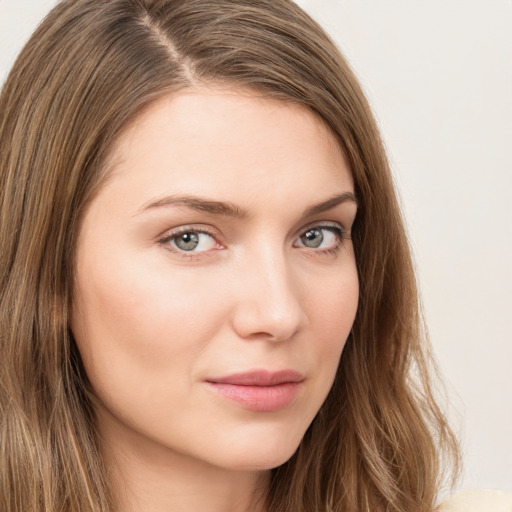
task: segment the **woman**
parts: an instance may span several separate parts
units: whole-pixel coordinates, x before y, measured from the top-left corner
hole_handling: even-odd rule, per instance
[[[457,462],[456,442],[432,396],[428,354],[409,249],[384,151],[370,109],[352,72],[324,31],[290,0],[168,0],[68,0],[59,4],[39,27],[16,62],[0,96],[1,239],[1,482],[2,510],[125,511],[193,510],[280,511],[433,511],[446,457]]]

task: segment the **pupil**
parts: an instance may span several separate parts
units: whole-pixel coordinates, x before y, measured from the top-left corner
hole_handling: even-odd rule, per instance
[[[303,243],[308,247],[316,248],[322,244],[323,240],[323,235],[321,231],[317,230],[314,229],[307,232],[305,234],[303,238]]]
[[[199,238],[197,233],[184,233],[178,237],[175,242],[178,247],[179,248],[186,251],[190,251],[196,248],[199,242]]]

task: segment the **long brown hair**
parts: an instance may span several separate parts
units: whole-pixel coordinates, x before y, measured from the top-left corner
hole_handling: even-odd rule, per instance
[[[330,394],[293,457],[287,463],[273,470],[268,497],[268,512],[433,511],[445,456],[457,463],[457,443],[433,397],[430,375],[432,366],[421,318],[417,289],[409,248],[385,153],[370,108],[348,64],[322,29],[291,0],[64,0],[44,20],[18,58],[0,95],[0,509],[4,512],[37,511],[107,511],[112,509],[105,472],[99,455],[91,394],[68,324],[72,301],[74,248],[82,212],[109,173],[104,163],[117,137],[130,121],[161,95],[199,84],[218,83],[255,90],[268,96],[307,106],[331,128],[349,160],[360,208],[353,233],[360,284],[360,306]]]

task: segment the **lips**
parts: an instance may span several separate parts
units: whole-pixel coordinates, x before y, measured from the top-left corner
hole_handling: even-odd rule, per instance
[[[239,373],[221,377],[210,378],[205,381],[212,390],[227,399],[248,410],[259,412],[274,412],[285,408],[293,402],[303,384],[304,376],[299,372],[292,370],[285,370],[274,372],[263,370],[258,370],[244,373]]]

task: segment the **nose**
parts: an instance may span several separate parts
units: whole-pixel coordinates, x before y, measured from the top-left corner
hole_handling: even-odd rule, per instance
[[[281,251],[262,251],[245,261],[238,270],[235,286],[236,290],[236,298],[232,321],[233,328],[238,335],[245,339],[267,339],[273,341],[284,341],[291,338],[304,327],[307,321],[307,317],[304,307],[300,283],[293,271],[292,265]]]

